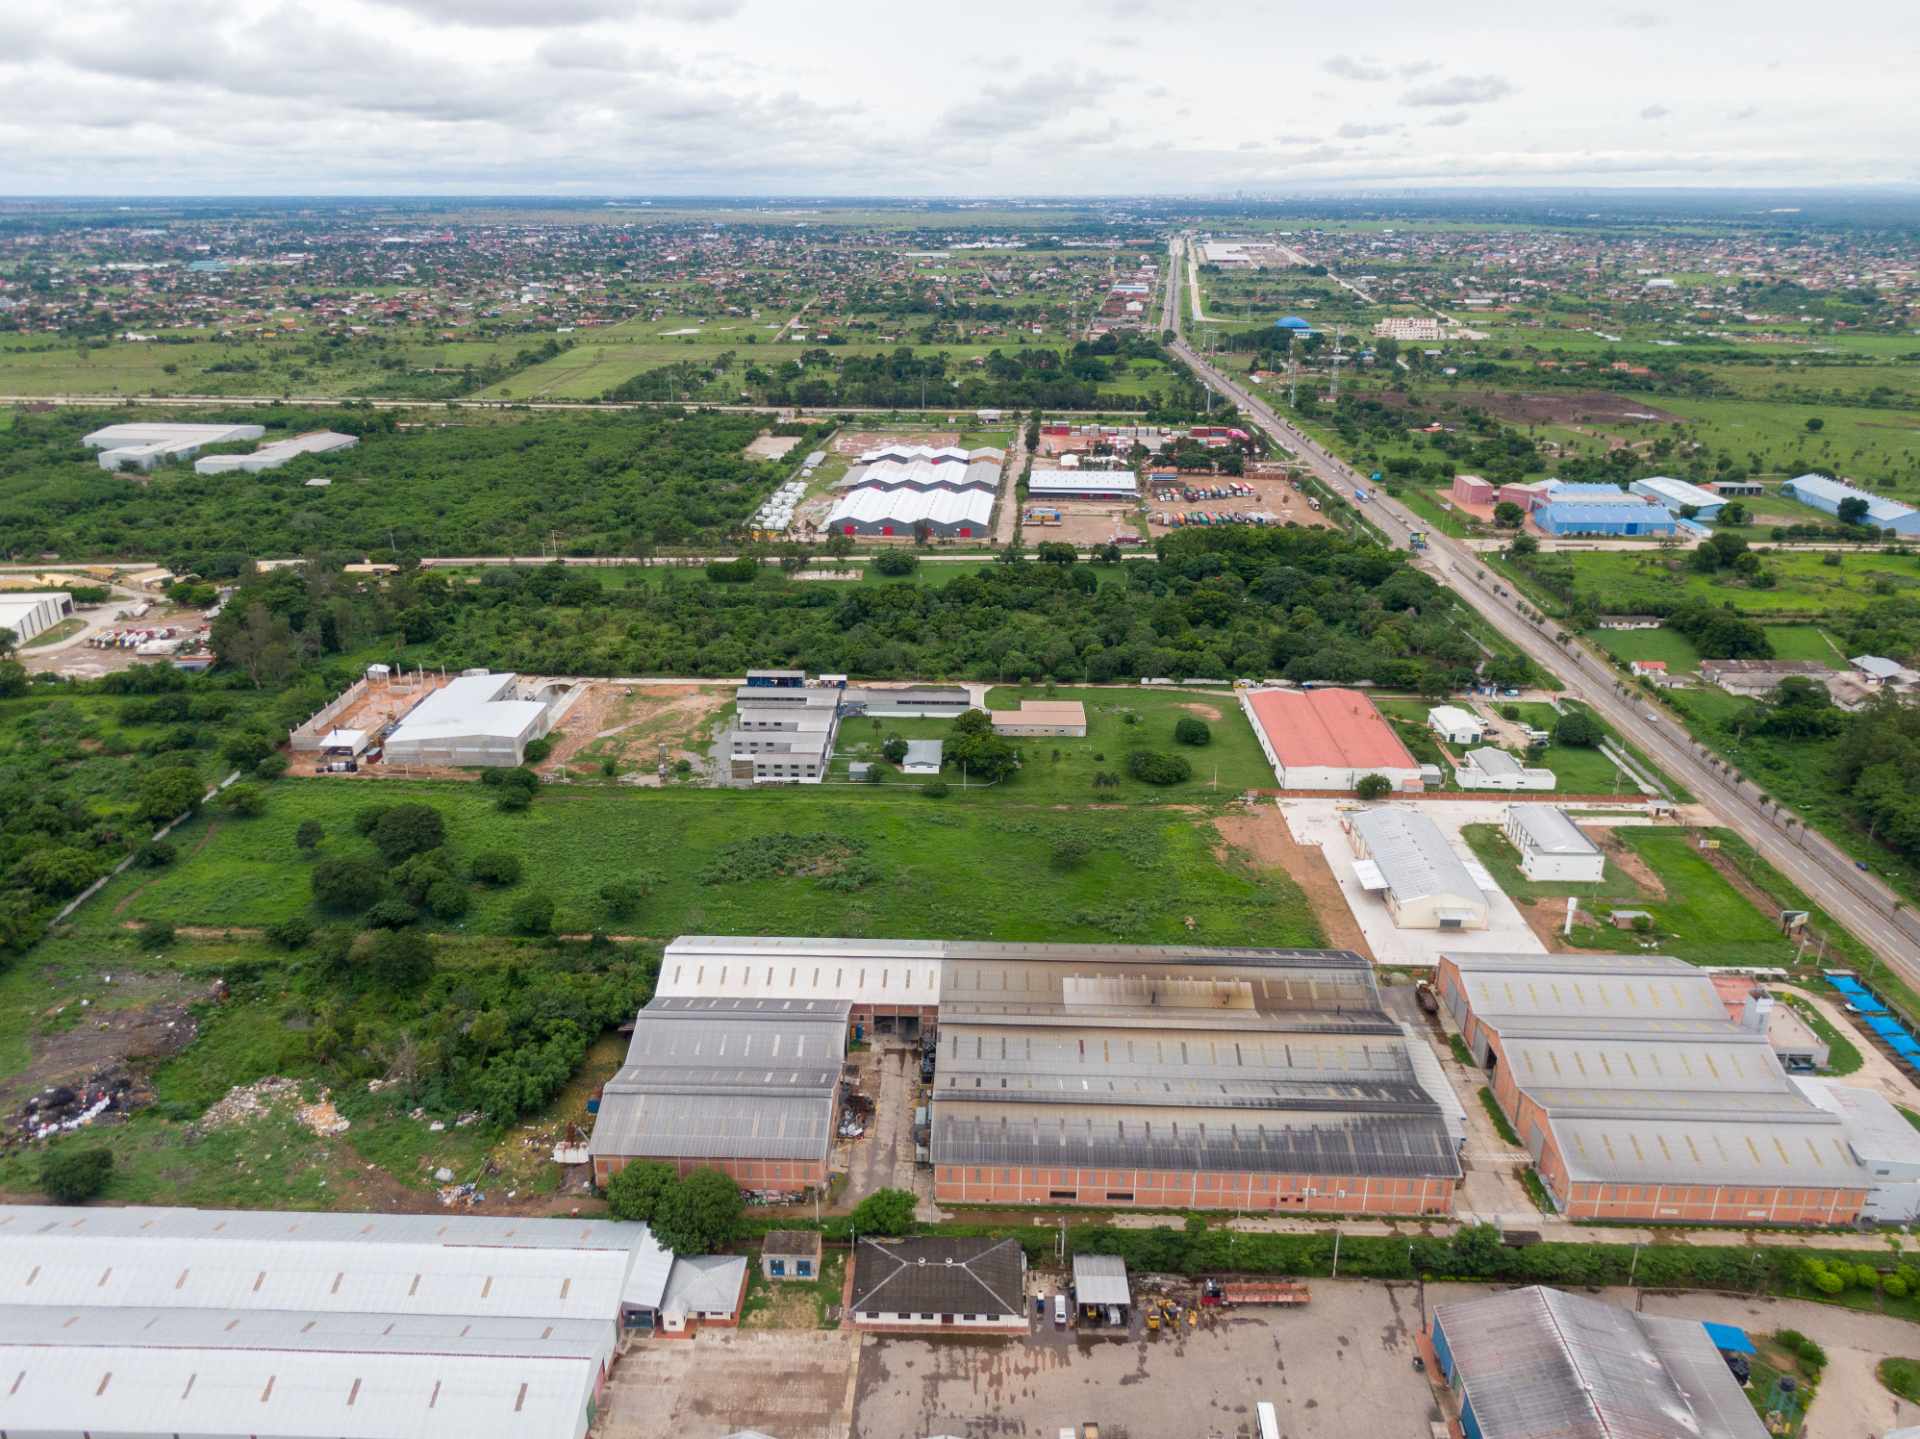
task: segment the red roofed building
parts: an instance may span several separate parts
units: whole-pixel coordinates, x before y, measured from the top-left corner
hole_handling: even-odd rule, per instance
[[[1351,689],[1329,688],[1309,690],[1266,689],[1241,691],[1241,703],[1283,789],[1352,791],[1363,776],[1380,773],[1399,791],[1418,792],[1423,788],[1419,765],[1392,728],[1365,695]]]

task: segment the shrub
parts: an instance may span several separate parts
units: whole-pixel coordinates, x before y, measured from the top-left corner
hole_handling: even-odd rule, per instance
[[[377,900],[367,911],[364,917],[366,925],[371,928],[398,929],[412,925],[418,919],[418,913],[412,904],[397,895]]]
[[[850,1215],[850,1230],[862,1236],[903,1236],[911,1231],[915,1218],[916,1196],[910,1191],[892,1188],[882,1188],[863,1198]]]
[[[1391,793],[1393,788],[1391,780],[1382,774],[1371,773],[1361,777],[1354,789],[1357,797],[1364,801],[1374,801],[1384,798]]]
[[[433,882],[426,890],[424,902],[429,912],[438,919],[451,920],[466,914],[471,908],[471,896],[465,885],[450,876]]]
[[[903,549],[885,549],[872,560],[872,568],[880,575],[894,577],[912,574],[918,567],[918,557],[911,552]]]
[[[883,744],[882,753],[885,759],[897,765],[903,762],[908,752],[908,740],[898,735],[890,735]]]
[[[384,815],[391,806],[383,804],[376,804],[364,807],[356,811],[352,822],[355,831],[363,836],[370,837]]]
[[[538,737],[525,744],[523,755],[525,764],[535,765],[543,762],[551,755],[555,741],[546,737]]]
[[[144,867],[159,868],[172,864],[177,856],[176,848],[171,842],[163,840],[154,840],[142,844],[136,854],[137,862]]]
[[[1211,743],[1211,729],[1205,721],[1194,716],[1183,716],[1174,725],[1174,737],[1177,742],[1191,746],[1205,746]]]
[[[296,846],[304,853],[312,853],[324,839],[325,833],[324,828],[318,820],[308,819],[301,822],[296,831],[295,838]]]
[[[1165,786],[1184,782],[1191,778],[1192,771],[1191,764],[1182,757],[1145,750],[1135,750],[1128,755],[1127,770],[1135,779],[1157,786]]]
[[[1090,842],[1082,836],[1070,834],[1063,836],[1054,843],[1050,857],[1053,868],[1064,871],[1077,868],[1085,862],[1093,850]]]
[[[194,769],[181,766],[164,766],[147,772],[140,780],[136,793],[136,809],[139,817],[159,824],[196,810],[206,788]]]
[[[163,948],[172,945],[176,938],[175,927],[171,922],[159,919],[150,919],[142,923],[140,931],[143,944],[153,948]]]
[[[254,775],[262,781],[270,782],[283,777],[290,767],[287,757],[277,752],[262,757],[253,768]]]
[[[233,785],[223,792],[219,800],[221,807],[236,817],[247,818],[257,817],[265,812],[266,804],[265,795],[257,785],[241,782]]]
[[[598,890],[598,898],[609,916],[615,918],[626,918],[637,912],[646,895],[646,890],[642,885],[628,880],[615,880],[605,884]]]
[[[499,851],[490,851],[475,855],[469,864],[469,873],[475,881],[495,887],[507,887],[519,882],[523,874],[523,865],[518,857],[509,852]]]
[[[511,919],[516,930],[529,935],[545,935],[551,932],[555,913],[555,904],[551,897],[540,891],[532,891],[517,898],[511,909]]]
[[[110,1180],[114,1164],[112,1152],[103,1147],[78,1148],[69,1143],[54,1146],[48,1150],[41,1161],[39,1178],[41,1188],[53,1202],[66,1205],[81,1204],[99,1195]]]
[[[606,1192],[610,1211],[616,1219],[649,1223],[655,1216],[662,1196],[677,1178],[674,1166],[661,1161],[636,1160],[627,1164],[609,1180]]]
[[[365,953],[368,972],[375,982],[392,989],[413,989],[424,983],[432,974],[434,963],[432,943],[419,930],[397,929],[381,931],[370,936],[366,942]]]
[[[524,788],[502,786],[496,797],[496,809],[503,812],[520,812],[529,808],[532,801],[532,793]]]
[[[426,804],[408,803],[388,807],[379,815],[368,835],[389,864],[397,864],[413,856],[442,847],[446,839],[445,822],[439,811]]]
[[[322,907],[342,912],[363,910],[380,898],[385,888],[385,874],[374,860],[357,857],[323,859],[311,871],[310,884],[314,898]]]
[[[1597,721],[1584,710],[1574,709],[1561,716],[1552,730],[1553,739],[1556,744],[1574,747],[1591,747],[1597,744],[1602,737],[1602,732]]]
[[[937,799],[946,797],[950,792],[950,786],[943,779],[935,779],[922,786],[921,792],[928,797]]]
[[[303,947],[312,939],[315,927],[307,918],[294,916],[268,925],[264,931],[265,938],[284,949],[293,950]]]

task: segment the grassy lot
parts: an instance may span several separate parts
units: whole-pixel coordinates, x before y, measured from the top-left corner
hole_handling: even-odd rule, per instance
[[[1482,862],[1508,895],[1518,901],[1547,898],[1645,895],[1645,891],[1611,862],[1605,864],[1601,881],[1595,882],[1533,881],[1519,869],[1519,854],[1498,824],[1463,825],[1461,833],[1473,854]]]
[[[1681,556],[1650,550],[1571,553],[1578,590],[1607,598],[1607,608],[1633,613],[1655,606],[1663,608],[1684,599],[1727,604],[1764,621],[1770,617],[1815,616],[1858,608],[1883,595],[1909,594],[1920,587],[1920,559],[1911,554],[1839,552],[1839,565],[1827,565],[1824,553],[1776,551],[1763,553],[1763,565],[1778,581],[1772,589],[1760,589],[1692,571]]]
[[[118,932],[133,920],[164,919],[180,925],[253,927],[315,910],[293,831],[308,818],[325,827],[322,857],[372,853],[352,828],[355,811],[378,802],[424,801],[441,810],[458,856],[505,849],[521,857],[527,872],[521,887],[475,891],[474,909],[449,931],[498,936],[512,932],[511,903],[525,889],[551,895],[562,933],[621,927],[663,937],[691,932],[1221,943],[1316,945],[1321,932],[1302,894],[1288,879],[1220,856],[1211,824],[1186,812],[1115,807],[1062,815],[1050,801],[1065,790],[1037,786],[1034,805],[930,799],[901,786],[874,796],[866,786],[805,790],[620,792],[597,787],[549,788],[525,814],[500,813],[486,788],[453,782],[286,780],[272,787],[268,812],[257,820],[198,819],[177,836],[183,860],[168,871],[128,872],[81,911],[78,921],[88,932]],[[596,895],[614,879],[641,881],[649,896],[636,918],[613,925]],[[1086,839],[1091,853],[1068,871],[1053,868],[1054,847],[1067,834]]]
[[[1527,763],[1552,770],[1558,779],[1557,792],[1563,794],[1637,794],[1631,780],[1622,776],[1614,762],[1597,747],[1568,746],[1550,743],[1545,747],[1531,752]],[[1515,702],[1522,723],[1551,732],[1560,716],[1551,705],[1537,702]],[[1641,759],[1643,769],[1656,774],[1652,766]]]
[[[1664,629],[1628,631],[1592,630],[1584,636],[1623,662],[1638,660],[1664,660],[1670,673],[1697,672],[1701,657],[1690,641],[1675,631]],[[1812,624],[1775,624],[1764,627],[1776,658],[1820,663],[1836,669],[1845,668],[1846,660],[1821,626]]]

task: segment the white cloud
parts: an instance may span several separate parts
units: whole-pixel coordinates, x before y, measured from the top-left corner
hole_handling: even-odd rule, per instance
[[[1466,111],[1451,111],[1434,117],[1426,123],[1431,128],[1444,128],[1458,126],[1466,123],[1469,117]]]
[[[1640,119],[1648,121],[1655,121],[1666,117],[1671,113],[1665,105],[1653,104],[1642,109],[1639,113]]]
[[[372,0],[377,4],[402,9],[431,20],[483,27],[516,28],[539,28],[647,18],[703,24],[731,18],[741,12],[743,0]]]
[[[1369,83],[1383,81],[1391,78],[1393,73],[1391,67],[1366,59],[1339,54],[1332,57],[1323,64],[1322,69],[1341,78]]]
[[[1398,124],[1376,124],[1349,122],[1338,127],[1336,134],[1341,139],[1362,139],[1383,136],[1401,131],[1405,127]]]
[[[1647,10],[1633,10],[1620,13],[1617,17],[1617,23],[1624,28],[1642,30],[1665,27],[1669,22],[1669,17],[1663,13]]]
[[[1489,103],[1505,98],[1515,93],[1515,87],[1503,77],[1496,74],[1457,75],[1409,90],[1402,98],[1402,103],[1411,106],[1451,107]]]

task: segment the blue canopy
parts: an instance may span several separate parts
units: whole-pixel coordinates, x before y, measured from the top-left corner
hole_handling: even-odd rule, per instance
[[[1722,1351],[1752,1355],[1756,1354],[1755,1346],[1742,1328],[1732,1325],[1709,1322],[1702,1324],[1715,1346]]]

